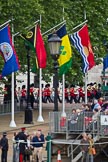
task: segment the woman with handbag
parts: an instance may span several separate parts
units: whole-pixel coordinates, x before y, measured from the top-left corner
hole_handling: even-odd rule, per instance
[[[94,146],[94,141],[91,134],[88,134],[89,148],[88,146],[89,150],[88,152],[89,154],[89,162],[94,162],[94,156],[93,158],[94,153],[93,150],[95,149]]]

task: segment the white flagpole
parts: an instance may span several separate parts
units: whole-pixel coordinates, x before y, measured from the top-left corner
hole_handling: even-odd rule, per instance
[[[14,105],[15,107],[14,102],[14,94],[15,96],[14,91],[15,91],[14,82],[14,72],[12,72],[12,76],[10,77],[12,77],[11,84],[12,89],[11,94],[11,118],[10,127],[16,127],[16,124],[14,120]],[[13,33],[12,35],[12,42],[14,46],[14,38]],[[14,32],[14,28],[12,23],[12,33]]]
[[[72,30],[74,30],[81,26],[87,22],[89,21],[87,20],[85,20],[85,21],[78,25],[73,28]]]
[[[65,106],[65,74],[63,74],[62,77],[62,115],[61,113],[62,117],[66,117]]]
[[[85,76],[85,104],[87,104],[87,85],[88,75],[86,71]],[[86,10],[84,10],[84,20],[86,21],[87,16],[86,15]]]
[[[12,99],[11,102],[12,106],[11,104],[11,121],[9,126],[12,127],[16,127],[16,124],[14,118],[14,72],[12,72],[12,76],[11,85],[12,86],[11,99]]]
[[[62,77],[62,115],[61,113],[62,117],[66,117],[65,106],[65,74],[63,74]],[[64,6],[63,8],[63,22],[64,20]]]
[[[88,78],[87,73],[85,73],[85,104],[87,104],[87,82]]]
[[[9,20],[4,23],[5,24],[0,25],[0,29],[1,28],[6,25],[10,22],[12,21],[10,20]]]
[[[42,68],[39,68],[39,115],[37,121],[40,122],[44,122],[44,120],[42,116],[42,86],[41,82],[42,76]],[[40,16],[40,25],[41,23],[41,14]]]
[[[25,29],[29,29],[30,30],[34,25],[40,21],[41,20],[38,20],[34,22],[32,26],[31,25],[26,27],[25,28]],[[18,32],[12,35],[14,36],[14,37],[19,35],[23,32]]]
[[[43,36],[50,32],[62,24],[63,24],[67,21],[65,20],[55,26],[51,28],[42,34],[42,36]]]

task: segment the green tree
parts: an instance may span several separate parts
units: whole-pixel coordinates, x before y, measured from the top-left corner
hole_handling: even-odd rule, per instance
[[[68,1],[62,0],[61,1],[55,0],[29,0],[31,1],[25,0],[1,0],[0,3],[0,16],[1,14],[0,24],[2,24],[9,19],[12,19],[12,22],[10,23],[11,27],[14,26],[14,33],[19,32],[24,32],[26,33],[25,27],[30,26],[28,25],[33,25],[33,21],[34,22],[40,18],[40,14],[42,16],[41,29],[42,33],[43,33],[54,26],[58,24],[65,19],[66,21],[67,30],[68,34],[72,34],[76,31],[71,30],[76,26],[81,23],[85,20],[85,11],[86,13],[86,18],[88,21],[87,23],[89,28],[89,32],[95,56],[96,64],[100,64],[100,58],[104,57],[106,53],[106,50],[104,44],[105,40],[107,43],[108,39],[108,26],[107,22],[108,18],[107,16],[108,10],[108,5],[107,0],[72,0],[66,0]],[[69,82],[79,83],[82,82],[84,74],[83,74],[81,69],[82,65],[82,59],[80,54],[75,50],[73,46],[72,47],[73,51],[72,56],[73,54],[73,60],[72,67],[66,75],[66,80]],[[26,70],[26,50],[24,45],[24,41],[18,36],[16,36],[14,40],[15,47],[18,55],[21,66],[21,67],[20,71],[25,72]],[[45,44],[47,51],[47,68],[43,70],[43,78],[48,81],[49,81],[48,76],[52,75],[53,73],[53,60],[52,60],[50,55],[48,46],[47,35],[43,37],[45,42]],[[35,58],[35,54],[31,51],[31,69],[33,66]],[[0,59],[0,72],[1,72],[3,64],[3,59]],[[64,7],[64,11],[63,13],[63,9]]]

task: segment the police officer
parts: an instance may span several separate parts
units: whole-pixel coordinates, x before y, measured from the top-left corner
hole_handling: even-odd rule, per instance
[[[1,162],[7,162],[7,158],[8,146],[9,148],[8,144],[8,140],[6,136],[7,136],[7,133],[5,132],[3,132],[3,137],[1,139],[0,143],[0,147],[2,151],[1,158]]]

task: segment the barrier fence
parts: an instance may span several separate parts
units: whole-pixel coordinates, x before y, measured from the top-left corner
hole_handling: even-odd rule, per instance
[[[64,117],[62,116],[62,112],[50,112],[49,116],[50,120],[50,124],[49,125],[50,129],[50,133],[66,133],[67,135],[71,133],[72,134],[78,134],[82,132],[91,132],[93,134],[98,134],[100,136],[108,136],[108,115],[105,115],[104,112],[102,112],[98,113],[97,117],[98,118],[94,120],[95,113],[94,115],[93,112],[83,112],[76,114],[72,114],[68,112],[66,113],[66,117]]]
[[[6,101],[4,102],[0,102],[0,115],[4,114],[8,114],[11,113],[11,101]],[[14,107],[14,111],[17,112],[23,110],[24,110],[24,106],[21,106],[19,102],[18,104],[16,100],[15,99]]]

